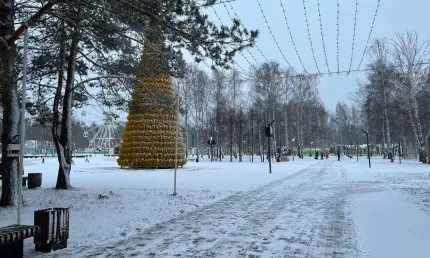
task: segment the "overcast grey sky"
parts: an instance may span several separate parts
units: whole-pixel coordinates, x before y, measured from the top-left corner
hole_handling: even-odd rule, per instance
[[[419,32],[422,39],[428,39],[430,33],[428,28],[430,4],[430,0],[381,0],[372,36],[380,36],[391,38],[397,33],[409,30],[415,30]],[[279,61],[284,67],[288,67],[272,38],[259,8],[257,0],[237,0],[231,3],[242,22],[247,28],[260,30],[260,35],[257,41],[257,45],[268,59]],[[307,31],[303,5],[303,0],[282,0],[286,13],[289,25],[299,54],[307,71],[311,73],[318,72],[313,58]],[[293,47],[280,4],[280,0],[259,0],[269,24],[282,50],[290,64],[299,72],[303,69]],[[349,102],[348,95],[355,90],[357,79],[363,78],[364,72],[359,72],[348,75],[326,75],[321,78],[319,86],[320,95],[327,108],[333,111],[338,100]],[[350,64],[356,0],[339,0],[340,9],[339,16],[339,56],[340,70],[348,70]],[[337,0],[319,0],[325,41],[329,67],[331,71],[337,71],[337,28],[336,23]],[[377,4],[378,0],[358,0],[358,7],[355,46],[352,69],[357,69],[365,47]],[[317,62],[321,72],[327,72],[320,29],[317,0],[305,0],[311,36]],[[231,25],[230,18],[223,4],[219,4],[214,7],[225,25]],[[249,64],[239,53],[234,60],[247,71]],[[266,61],[255,48],[250,50],[259,63]],[[211,8],[206,9],[212,20],[219,24],[218,20]],[[253,60],[248,52],[244,50],[244,54],[252,64]],[[360,68],[365,68],[368,62],[366,55]],[[227,7],[232,14],[229,3]]]
[[[372,35],[372,39],[376,36],[391,38],[397,33],[415,30],[419,32],[422,39],[430,39],[429,20],[430,0],[381,0]],[[281,55],[269,32],[256,0],[236,0],[231,3],[242,22],[247,28],[260,30],[260,35],[257,41],[257,45],[268,59],[278,61],[285,67],[289,67]],[[306,69],[311,73],[316,73],[317,71],[313,58],[307,33],[303,7],[303,0],[282,0],[290,27],[297,49]],[[282,50],[290,64],[298,71],[303,71],[291,42],[280,3],[280,0],[259,0],[270,26]],[[319,89],[320,95],[324,103],[329,110],[334,110],[337,102],[341,101],[350,102],[348,96],[356,87],[358,79],[363,78],[364,72],[347,74],[324,76],[320,79]],[[340,7],[339,24],[339,51],[340,70],[348,70],[350,64],[355,7],[356,0],[339,0]],[[336,45],[337,29],[336,22],[337,0],[319,0],[329,66],[331,71],[337,71]],[[352,69],[356,69],[362,57],[377,4],[378,0],[358,0],[358,9],[355,48]],[[321,72],[327,72],[321,37],[317,5],[317,0],[306,0],[307,13],[316,59]],[[85,122],[103,122],[103,117],[100,111],[86,109],[88,114],[83,118]],[[225,25],[231,25],[230,18],[223,4],[219,4],[214,7]],[[234,60],[247,71],[249,65],[239,53]],[[256,48],[250,50],[259,63],[266,61]],[[211,8],[206,8],[212,20],[218,24],[220,23]],[[253,60],[248,52],[244,50],[244,54],[252,64]],[[366,55],[360,68],[365,68],[368,63]],[[121,120],[125,120],[125,115],[121,111]],[[227,7],[233,16],[228,2]],[[202,69],[207,69],[204,65],[200,65]],[[188,55],[187,60],[193,60]]]

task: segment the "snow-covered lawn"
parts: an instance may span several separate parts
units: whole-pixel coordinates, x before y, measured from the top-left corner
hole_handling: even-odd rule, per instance
[[[299,169],[309,165],[308,161],[297,161],[289,163],[277,163],[272,166],[273,172],[269,174],[268,163],[257,162],[257,157],[252,164],[247,157],[242,164],[238,162],[230,163],[227,158],[222,162],[211,162],[204,158],[200,163],[190,162],[177,172],[177,197],[172,196],[173,188],[173,170],[121,170],[116,163],[116,157],[90,157],[90,163],[85,163],[85,159],[75,159],[75,165],[71,174],[71,182],[74,189],[69,191],[52,189],[55,185],[58,167],[56,158],[46,158],[43,164],[41,159],[25,159],[25,173],[43,173],[42,188],[36,189],[23,189],[24,203],[22,219],[23,224],[33,225],[33,214],[35,210],[53,207],[70,207],[70,231],[69,248],[75,248],[82,245],[94,243],[104,240],[125,238],[129,235],[155,224],[219,200],[239,191],[245,191],[291,174]],[[16,223],[16,213],[13,208],[5,209],[0,207],[0,227]],[[34,249],[32,240],[28,239],[26,243],[26,250]]]
[[[345,158],[339,162],[333,158],[322,161],[309,158],[282,163],[272,163],[272,174],[268,174],[268,162],[261,163],[257,157],[252,164],[246,156],[243,162],[210,162],[204,158],[200,163],[190,162],[182,169],[178,169],[177,186],[178,196],[173,196],[173,170],[120,170],[116,164],[115,158],[93,157],[88,164],[82,159],[76,159],[71,178],[74,189],[69,191],[54,190],[57,172],[56,158],[48,158],[43,165],[40,159],[25,160],[25,172],[43,172],[42,189],[24,189],[23,224],[33,224],[33,214],[35,210],[52,207],[70,207],[70,236],[68,249],[48,254],[36,254],[31,239],[26,240],[25,249],[26,256],[84,257],[98,254],[102,257],[146,256],[169,257],[175,256],[246,257],[250,256],[273,257],[288,255],[292,257],[428,257],[430,233],[430,165],[424,165],[414,161],[391,162],[373,156],[370,170],[365,156],[358,160]],[[14,209],[4,209],[0,210],[0,227],[15,223],[16,213]]]
[[[372,169],[367,168],[367,163],[361,159],[358,164],[355,160],[348,160],[341,165],[348,168],[348,179],[355,182],[369,182],[384,187],[384,191],[358,194],[351,199],[351,207],[355,223],[357,242],[361,257],[381,257],[400,258],[404,257],[425,258],[429,257],[430,249],[429,241],[430,237],[430,165],[422,164],[415,161],[403,160],[400,165],[398,159],[394,163],[378,158],[372,158]]]

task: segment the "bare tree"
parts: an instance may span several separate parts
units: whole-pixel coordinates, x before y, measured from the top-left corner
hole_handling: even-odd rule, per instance
[[[280,94],[283,83],[282,71],[279,63],[275,62],[270,62],[268,63],[263,63],[258,67],[254,68],[252,85],[251,85],[254,98],[256,98],[263,103],[265,118],[264,116],[264,120],[266,124],[270,123],[272,120],[276,120],[275,118],[276,112],[275,112],[280,104]],[[276,128],[274,131],[271,149],[276,151],[277,147],[277,132]]]
[[[230,162],[234,161],[233,160],[234,140],[237,134],[235,129],[236,127],[237,110],[239,106],[238,104],[242,86],[243,82],[240,77],[240,75],[237,69],[233,69],[229,76],[229,103],[230,101],[229,110],[229,127],[230,131],[229,135],[230,139],[229,147],[230,151]]]
[[[284,115],[283,120],[284,118],[285,137],[285,141],[287,148],[289,145],[289,138],[288,125],[289,127],[288,121],[289,105],[288,105],[291,99],[292,92],[294,85],[294,81],[291,76],[293,75],[292,70],[288,69],[284,71],[284,86],[283,84],[284,92]]]
[[[403,34],[397,34],[393,44],[392,56],[396,65],[398,72],[401,76],[398,85],[399,92],[402,92],[403,98],[403,104],[408,107],[408,112],[416,143],[419,153],[420,161],[426,162],[426,150],[419,112],[419,106],[417,100],[417,95],[419,87],[425,78],[424,73],[428,67],[423,63],[429,52],[429,42],[426,40],[420,40],[418,33],[410,31]]]
[[[214,100],[215,124],[216,144],[217,149],[216,150],[216,156],[221,162],[221,150],[220,146],[222,145],[224,138],[221,133],[222,132],[223,116],[223,112],[225,108],[226,100],[225,92],[227,85],[227,75],[221,70],[214,70],[212,78],[213,82],[212,86],[212,97]]]
[[[297,142],[300,156],[303,157],[303,150],[305,143],[305,130],[308,130],[308,142],[310,143],[311,139],[310,138],[311,132],[310,128],[313,121],[310,117],[311,113],[309,108],[311,103],[318,103],[318,92],[316,88],[317,82],[317,78],[313,76],[309,76],[301,74],[299,74],[294,77],[294,87],[292,91],[292,104],[294,108],[294,113],[295,127],[297,138]]]

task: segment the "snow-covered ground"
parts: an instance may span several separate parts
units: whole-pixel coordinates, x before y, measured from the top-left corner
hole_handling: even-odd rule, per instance
[[[402,160],[402,164],[391,162],[377,158],[372,160],[372,169],[367,168],[365,162],[358,163],[350,160],[341,165],[348,168],[348,177],[351,181],[363,184],[367,183],[382,186],[381,190],[375,192],[359,194],[353,197],[350,205],[356,230],[357,247],[360,252],[360,257],[381,257],[400,258],[405,257],[428,258],[430,253],[430,213],[430,165],[421,164],[415,161]]]
[[[26,256],[57,257],[178,257],[396,257],[428,257],[430,233],[430,166],[413,161],[404,161],[400,164],[374,157],[370,170],[364,156],[358,162],[354,159],[345,158],[339,162],[333,158],[321,161],[307,157],[303,160],[292,162],[272,164],[273,174],[268,174],[268,163],[260,163],[257,157],[252,164],[247,157],[243,163],[211,162],[205,160],[199,163],[190,162],[182,169],[178,170],[178,196],[172,196],[173,186],[173,170],[122,170],[117,167],[115,158],[93,157],[88,164],[82,159],[76,159],[71,178],[74,189],[70,191],[59,191],[52,189],[56,179],[56,159],[46,159],[43,165],[40,159],[27,159],[25,172],[43,172],[42,188],[33,190],[24,188],[23,222],[31,225],[33,221],[33,211],[43,208],[56,207],[70,207],[70,235],[69,248],[49,254],[36,253],[31,239],[26,240],[25,249]],[[16,219],[15,209],[0,209],[0,226],[12,225]]]

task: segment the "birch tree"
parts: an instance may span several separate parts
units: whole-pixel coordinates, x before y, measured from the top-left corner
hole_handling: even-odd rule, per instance
[[[263,63],[258,67],[254,68],[253,72],[252,91],[255,97],[262,101],[264,109],[264,115],[265,113],[264,121],[266,125],[275,119],[275,112],[280,103],[280,96],[281,89],[283,82],[282,71],[279,63],[275,62],[271,62],[267,63]],[[271,149],[276,151],[277,147],[277,135],[276,130],[274,130]],[[276,153],[273,150],[272,153]]]
[[[221,133],[222,133],[222,125],[224,121],[223,112],[225,108],[226,100],[225,102],[226,95],[227,81],[228,79],[226,74],[221,70],[214,70],[212,78],[213,81],[212,86],[212,94],[213,94],[212,98],[214,101],[215,125],[216,150],[216,156],[221,162],[220,146],[224,143],[224,138]]]
[[[293,74],[291,70],[288,69],[284,71],[284,81],[283,85],[284,101],[284,108],[283,115],[284,123],[284,130],[286,146],[288,147],[290,143],[290,139],[288,131],[289,123],[288,124],[289,117],[288,119],[289,107],[289,103],[291,98],[292,92],[294,86],[294,82],[291,77]]]
[[[235,137],[237,136],[236,127],[237,114],[237,110],[239,106],[239,97],[241,93],[241,89],[243,85],[243,82],[240,77],[239,71],[236,69],[232,69],[229,76],[229,87],[228,92],[230,105],[229,106],[229,138],[230,162],[233,162],[233,158]]]
[[[397,34],[393,42],[392,56],[398,71],[401,77],[398,86],[399,91],[402,92],[403,98],[403,103],[408,109],[408,113],[415,139],[421,161],[425,163],[426,161],[426,150],[424,137],[419,113],[420,113],[417,97],[418,89],[424,79],[424,73],[427,68],[427,66],[423,64],[425,58],[428,57],[429,51],[429,42],[425,40],[421,40],[417,32],[410,31],[403,34]]]

